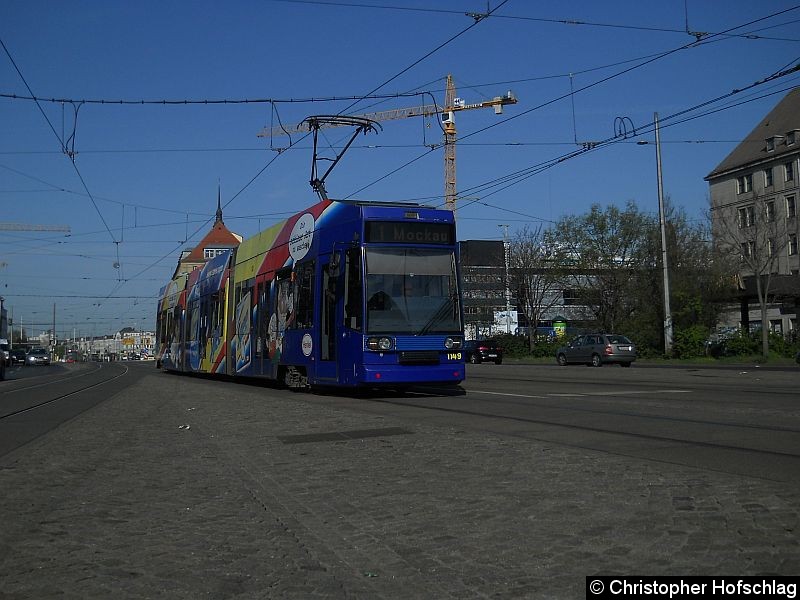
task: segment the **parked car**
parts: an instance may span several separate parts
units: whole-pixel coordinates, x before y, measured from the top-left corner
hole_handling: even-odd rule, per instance
[[[469,340],[465,341],[464,348],[465,360],[473,364],[489,361],[499,365],[503,359],[503,349],[499,346],[498,341],[491,339],[485,340]]]
[[[20,348],[16,348],[11,351],[11,364],[22,364],[24,365],[26,357],[26,353],[24,349]]]
[[[47,350],[43,348],[34,348],[28,352],[26,359],[26,364],[31,365],[50,365],[50,356]]]
[[[628,368],[636,359],[636,349],[634,344],[625,336],[613,334],[587,334],[576,337],[567,345],[559,348],[556,353],[557,364],[564,366],[571,363],[584,364],[599,367],[604,364],[615,363]]]

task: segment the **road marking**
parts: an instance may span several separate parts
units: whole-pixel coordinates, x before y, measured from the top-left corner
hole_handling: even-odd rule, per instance
[[[478,390],[468,390],[468,394],[471,391],[475,393],[479,393],[492,395],[529,398],[544,399],[548,396],[538,395],[531,395],[523,394],[507,393],[497,392]]]
[[[679,389],[667,389],[663,390],[643,390],[621,391],[594,392],[580,393],[551,393],[544,395],[536,395],[508,393],[480,390],[468,390],[468,392],[491,395],[538,399],[555,398],[577,398],[591,396],[610,396],[633,395],[668,394],[674,394],[691,393],[693,390]]]
[[[586,395],[603,396],[632,395],[649,394],[664,393],[668,394],[691,393],[693,390],[673,389],[666,389],[664,390],[649,390],[629,391],[591,392]]]

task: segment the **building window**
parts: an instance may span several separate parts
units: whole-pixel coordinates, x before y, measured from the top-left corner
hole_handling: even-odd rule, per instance
[[[788,220],[796,216],[796,205],[794,196],[788,196],[785,198],[786,204],[786,212]]]
[[[772,258],[775,254],[776,243],[774,238],[769,238],[767,241],[767,255]]]
[[[764,175],[765,187],[769,187],[773,186],[774,181],[773,180],[773,171],[772,167],[769,167],[764,170]]]
[[[769,152],[773,152],[775,149],[775,139],[776,138],[772,137],[766,139],[766,151]]]
[[[797,234],[790,234],[789,237],[788,250],[788,254],[791,256],[797,255],[798,251],[798,238]]]
[[[742,253],[742,257],[746,259],[752,257],[755,249],[753,241],[742,242],[741,247]]]
[[[785,172],[785,181],[787,182],[794,181],[794,162],[789,162],[784,164]]]
[[[227,249],[213,248],[204,248],[204,258],[210,259],[222,254],[227,251]]]
[[[738,226],[740,229],[750,227],[754,224],[754,208],[752,205],[744,207],[738,209]]]
[[[748,192],[752,190],[752,174],[741,176],[737,179],[737,193],[741,194]]]
[[[797,130],[793,130],[793,131],[788,132],[786,136],[786,145],[789,146],[794,145],[796,142],[796,136]]]
[[[774,222],[776,214],[775,209],[775,202],[772,200],[765,202],[765,217],[767,222]]]

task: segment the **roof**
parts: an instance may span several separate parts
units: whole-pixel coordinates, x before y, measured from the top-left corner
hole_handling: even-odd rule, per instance
[[[224,224],[221,219],[218,219],[212,228],[203,238],[191,251],[186,257],[180,259],[185,262],[202,262],[205,260],[204,255],[205,248],[233,248],[238,246],[241,242],[241,238],[232,233]]]
[[[800,152],[800,140],[793,146],[788,146],[784,143],[780,143],[783,136],[793,130],[800,130],[800,86],[792,90],[773,108],[738,146],[712,171],[704,179],[709,180],[725,173],[737,169],[785,154]],[[766,140],[774,136],[782,136],[777,138],[774,151],[767,152],[766,145]]]

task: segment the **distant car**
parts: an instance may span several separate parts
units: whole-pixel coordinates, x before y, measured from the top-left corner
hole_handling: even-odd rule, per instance
[[[22,364],[24,365],[26,357],[26,353],[24,349],[20,348],[16,348],[11,351],[11,364]]]
[[[0,342],[0,380],[4,380],[6,372],[6,366],[10,364],[10,352],[8,343],[6,339],[2,339]]]
[[[26,364],[31,365],[50,365],[50,358],[49,354],[47,350],[43,348],[34,348],[27,353],[26,360]]]
[[[487,340],[467,340],[464,345],[465,360],[473,364],[485,362],[493,362],[498,365],[502,363],[503,357],[503,350],[496,340],[489,339]]]
[[[558,364],[563,366],[574,363],[583,364],[599,367],[605,364],[619,364],[623,367],[630,367],[632,362],[636,361],[636,347],[626,336],[611,334],[588,334],[576,337],[567,345],[559,348],[556,353],[556,357]]]

